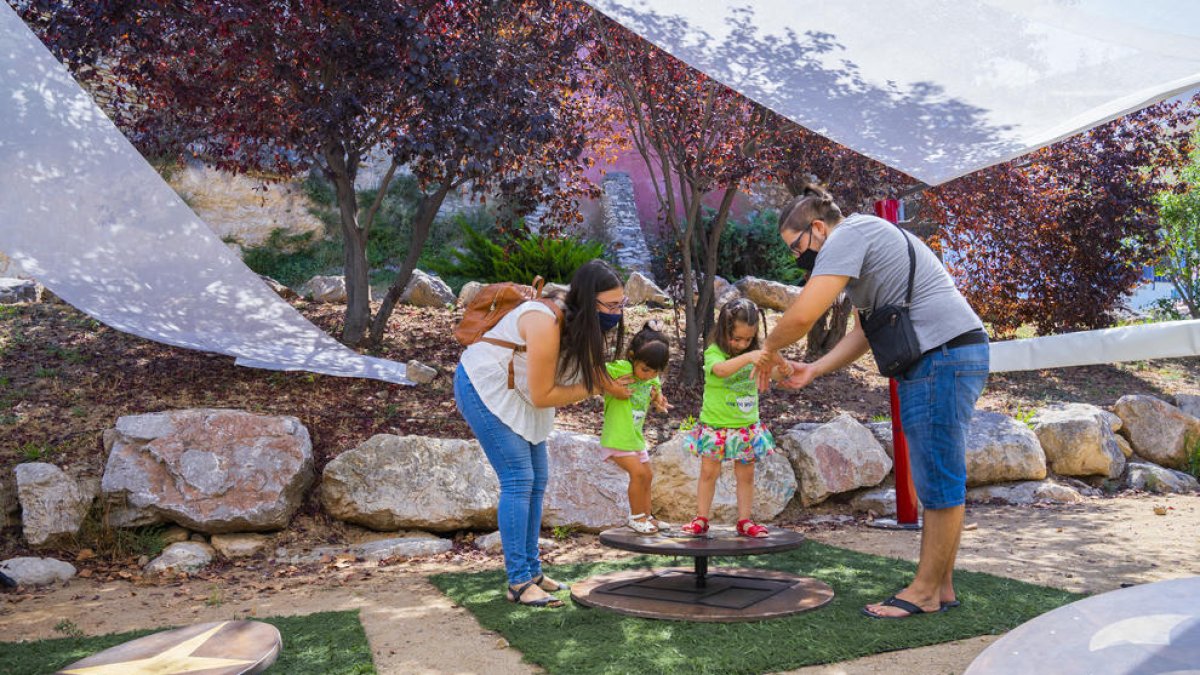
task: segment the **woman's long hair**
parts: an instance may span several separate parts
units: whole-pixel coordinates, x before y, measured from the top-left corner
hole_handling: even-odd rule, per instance
[[[574,381],[577,377],[589,391],[596,391],[602,378],[608,378],[605,362],[605,335],[600,326],[597,305],[597,295],[603,292],[622,287],[622,283],[616,271],[604,260],[594,259],[579,267],[573,275],[565,301],[564,323],[561,330],[559,367],[558,371],[559,381]],[[613,355],[624,339],[624,324],[623,317],[618,326]]]

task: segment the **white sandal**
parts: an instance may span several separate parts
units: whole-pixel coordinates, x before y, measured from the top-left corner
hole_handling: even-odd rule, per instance
[[[629,514],[627,521],[627,526],[631,529],[640,534],[656,534],[659,530],[651,520],[639,520],[640,518],[649,518],[645,513]]]
[[[668,523],[660,520],[652,514],[649,517],[649,521],[656,526],[657,530],[661,533],[670,532],[673,527]]]

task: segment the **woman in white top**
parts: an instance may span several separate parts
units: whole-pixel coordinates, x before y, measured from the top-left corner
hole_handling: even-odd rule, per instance
[[[594,259],[575,271],[566,298],[558,300],[564,316],[561,326],[552,310],[540,302],[526,302],[508,313],[485,337],[526,347],[524,354],[484,341],[474,343],[465,350],[455,375],[455,398],[459,410],[474,432],[500,481],[498,520],[509,586],[507,596],[510,601],[537,606],[561,606],[562,602],[547,592],[567,589],[565,585],[542,575],[538,546],[543,500],[548,478],[546,440],[552,430],[555,408],[606,392],[623,399],[630,396],[624,382],[609,379],[605,365],[605,333],[618,328],[614,354],[623,336],[623,309],[626,303],[621,279],[609,264]],[[514,388],[508,388],[510,361],[515,375]]]

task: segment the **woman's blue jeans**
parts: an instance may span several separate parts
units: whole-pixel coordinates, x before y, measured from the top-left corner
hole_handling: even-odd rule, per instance
[[[498,476],[500,487],[498,522],[509,585],[521,584],[542,575],[538,544],[543,510],[543,501],[548,480],[548,466],[546,442],[532,443],[517,434],[490,411],[481,399],[463,367],[459,364],[454,381],[455,400],[458,408],[479,441],[489,462]]]

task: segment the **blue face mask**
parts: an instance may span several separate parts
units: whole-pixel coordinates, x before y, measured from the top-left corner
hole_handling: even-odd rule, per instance
[[[619,312],[615,313],[597,312],[600,326],[602,331],[606,332],[618,326],[622,318],[623,314]]]

